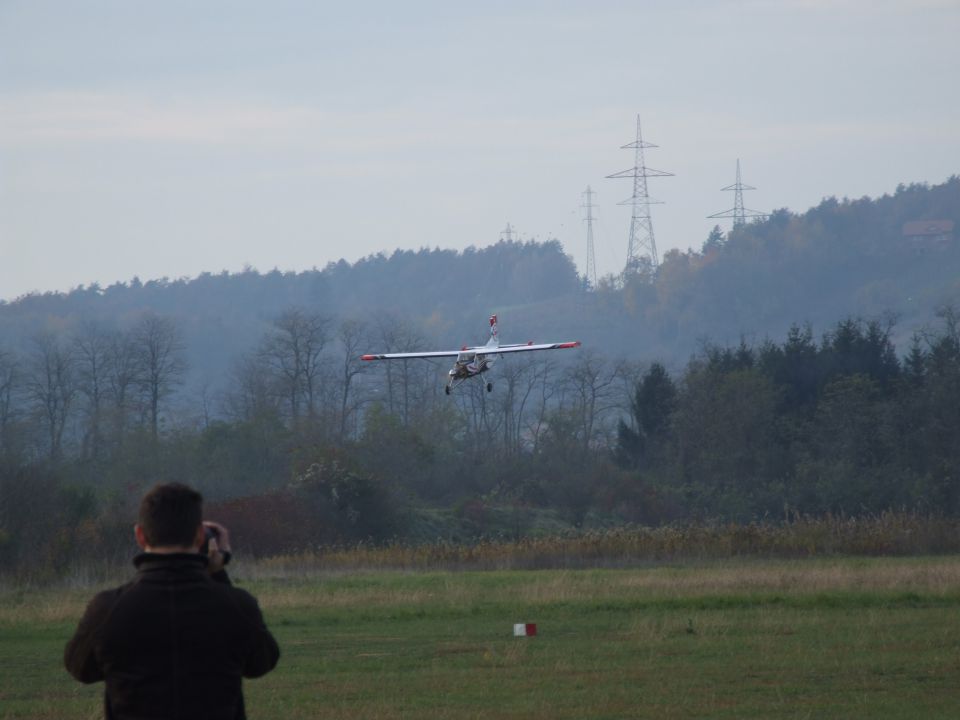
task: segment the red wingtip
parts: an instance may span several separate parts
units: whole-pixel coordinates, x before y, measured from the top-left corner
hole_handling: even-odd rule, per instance
[[[369,361],[374,360],[376,359],[376,355],[368,354],[364,355],[362,355],[360,359],[363,361]]]
[[[557,346],[562,349],[579,347],[582,344],[578,341],[573,341],[573,342],[562,343]]]

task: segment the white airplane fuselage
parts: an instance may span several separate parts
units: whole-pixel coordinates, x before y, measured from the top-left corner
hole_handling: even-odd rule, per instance
[[[496,355],[485,352],[486,348],[482,348],[478,350],[464,351],[459,354],[453,367],[448,371],[448,375],[455,380],[461,380],[469,378],[490,370],[496,359]],[[495,352],[496,348],[489,348]]]

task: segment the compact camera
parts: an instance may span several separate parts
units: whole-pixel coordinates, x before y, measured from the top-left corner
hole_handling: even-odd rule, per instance
[[[219,539],[220,534],[218,529],[208,526],[204,526],[204,541],[199,551],[204,555],[209,555],[209,544],[211,539]]]

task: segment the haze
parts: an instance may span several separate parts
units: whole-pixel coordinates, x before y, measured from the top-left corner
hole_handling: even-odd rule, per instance
[[[647,153],[648,165],[677,175],[650,181],[650,193],[667,204],[653,207],[658,249],[699,247],[715,222],[705,216],[730,208],[736,159],[742,162],[744,181],[759,188],[745,197],[748,208],[804,210],[826,196],[880,195],[905,182],[940,182],[958,171],[960,112],[955,87],[960,9],[956,2],[762,2],[487,2],[367,2],[350,7],[326,2],[52,2],[0,1],[0,298],[85,285],[244,268],[301,270],[396,248],[488,246],[509,222],[522,238],[559,238],[583,271],[586,260],[580,195],[589,183],[598,194],[597,257],[600,273],[618,272],[625,259],[630,209],[615,204],[630,195],[629,182],[603,179],[632,165],[632,155],[619,147],[631,141],[639,113],[646,139],[661,146]]]

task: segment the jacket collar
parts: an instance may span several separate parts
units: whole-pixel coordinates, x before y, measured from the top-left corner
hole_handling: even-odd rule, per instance
[[[134,557],[133,563],[139,572],[147,572],[156,570],[185,569],[206,570],[208,562],[208,557],[197,553],[158,553],[142,552]]]

